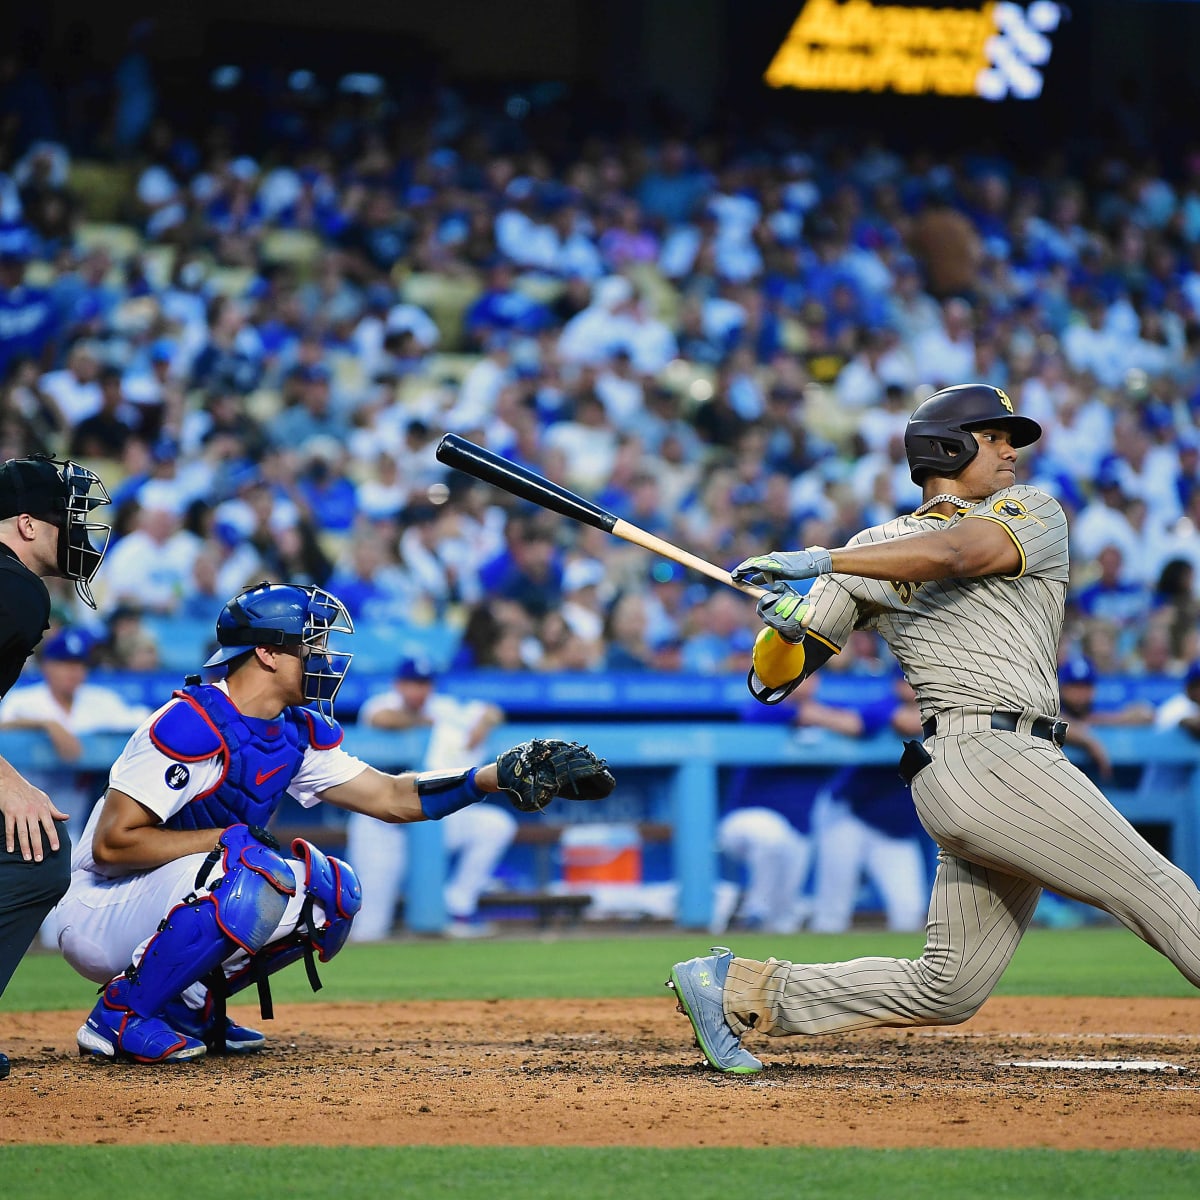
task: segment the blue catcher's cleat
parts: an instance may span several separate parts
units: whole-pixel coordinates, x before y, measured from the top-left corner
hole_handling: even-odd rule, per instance
[[[160,1016],[171,1028],[188,1037],[202,1041],[212,1053],[245,1054],[259,1051],[266,1045],[266,1038],[261,1032],[239,1025],[226,1017],[224,1021],[224,1047],[217,1044],[216,1030],[211,997],[206,997],[205,1008],[198,1010],[189,1007],[179,996],[167,1003]]]
[[[202,1058],[207,1051],[203,1042],[179,1033],[158,1017],[141,1017],[128,1007],[127,1000],[129,981],[121,975],[107,986],[84,1024],[77,1032],[77,1042],[80,1054],[145,1063],[188,1061]]]
[[[711,1065],[722,1072],[738,1074],[752,1074],[762,1070],[763,1064],[740,1045],[739,1040],[725,1019],[723,1004],[723,989],[733,952],[723,947],[714,947],[711,956],[694,958],[674,965],[666,985],[675,991],[679,1008],[690,1020],[698,1045]]]

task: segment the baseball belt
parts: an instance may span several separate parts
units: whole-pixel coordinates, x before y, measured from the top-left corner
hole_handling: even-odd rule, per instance
[[[987,716],[991,729],[1013,732],[1027,732],[1030,736],[1049,741],[1060,746],[1064,744],[1068,725],[1066,721],[1041,716],[1029,721],[1024,714],[1013,712],[994,711]],[[922,732],[926,739],[936,736],[938,717],[935,715],[922,723]],[[1027,728],[1021,729],[1023,723]]]

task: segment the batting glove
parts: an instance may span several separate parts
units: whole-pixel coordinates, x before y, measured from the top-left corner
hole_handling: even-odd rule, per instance
[[[807,600],[788,585],[781,583],[773,583],[768,592],[759,600],[756,611],[765,624],[775,630],[782,639],[793,644],[801,642],[805,634],[804,620],[809,608]]]
[[[731,571],[734,582],[769,587],[779,580],[796,580],[812,578],[833,571],[831,552],[821,547],[810,547],[803,550],[791,552],[774,552],[764,555],[747,558]]]

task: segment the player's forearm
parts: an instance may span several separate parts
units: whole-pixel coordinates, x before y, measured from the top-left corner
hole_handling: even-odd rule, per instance
[[[469,772],[406,772],[392,776],[369,767],[352,780],[322,792],[322,799],[338,807],[367,815],[388,823],[411,823],[438,817],[455,808],[464,806],[499,790],[494,762]]]
[[[95,861],[99,866],[121,868],[128,871],[154,869],[192,854],[210,852],[216,845],[223,831],[219,829],[195,830],[170,830],[154,826],[107,828],[100,824],[93,839],[92,852]]]
[[[834,549],[831,553],[834,572],[881,580],[919,583],[951,578],[964,578],[978,573],[978,561],[958,539],[953,539],[940,531],[931,533],[915,533],[878,542]]]
[[[813,700],[802,700],[797,707],[798,719],[801,724],[813,726],[851,737],[861,737],[865,730],[864,722],[860,714],[854,710],[825,705]]]
[[[372,715],[366,723],[369,727],[391,730],[402,730],[420,727],[428,727],[431,723],[428,718],[420,714],[402,710],[390,709],[384,709]]]

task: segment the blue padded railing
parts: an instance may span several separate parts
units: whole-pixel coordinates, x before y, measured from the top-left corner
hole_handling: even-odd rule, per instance
[[[484,762],[514,743],[534,736],[583,741],[608,758],[616,774],[620,796],[622,770],[660,769],[667,779],[666,817],[672,829],[672,868],[679,887],[678,924],[688,928],[706,928],[710,922],[714,884],[719,874],[714,834],[720,809],[719,771],[735,766],[790,767],[811,772],[851,765],[889,766],[897,762],[902,743],[890,733],[861,741],[818,730],[730,723],[593,723],[545,721],[533,724],[512,723],[495,729],[479,757]],[[1108,727],[1097,731],[1117,769],[1141,769],[1150,764],[1182,764],[1193,768],[1188,788],[1144,794],[1135,786],[1107,793],[1115,806],[1132,821],[1162,823],[1170,829],[1173,859],[1195,879],[1200,871],[1200,771],[1200,742],[1179,731],[1153,732],[1143,728]],[[442,900],[445,861],[439,824],[431,822],[412,825],[406,893],[406,922],[413,931],[437,932],[446,921]],[[397,769],[420,763],[428,736],[425,731],[388,732],[351,726],[346,729],[345,749],[382,769]],[[51,770],[62,765],[47,736],[36,732],[0,731],[0,753],[19,770]],[[69,764],[69,770],[105,773],[125,742],[125,735],[86,736],[83,759]],[[587,820],[586,808],[572,805],[569,819]]]

